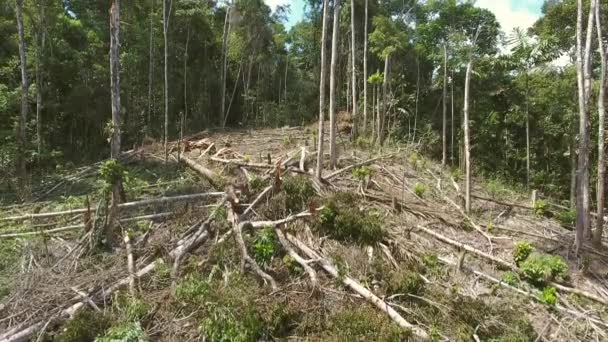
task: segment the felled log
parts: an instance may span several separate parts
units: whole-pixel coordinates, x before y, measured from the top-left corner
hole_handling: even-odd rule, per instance
[[[185,156],[181,156],[180,161],[184,163],[191,168],[200,174],[205,178],[217,189],[221,188],[223,182],[221,176],[192,159],[184,155]]]

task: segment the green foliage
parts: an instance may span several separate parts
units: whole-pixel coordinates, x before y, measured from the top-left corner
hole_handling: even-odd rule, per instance
[[[298,274],[302,272],[303,271],[302,267],[298,264],[294,258],[287,254],[282,258],[283,263],[291,273]]]
[[[262,336],[263,330],[262,322],[252,306],[245,308],[243,312],[237,312],[230,308],[222,306],[216,303],[209,303],[207,307],[208,316],[202,320],[199,329],[208,339],[212,341],[241,342],[256,341]]]
[[[422,197],[426,191],[426,187],[424,184],[417,182],[414,186],[414,192],[418,197]]]
[[[392,294],[411,294],[419,296],[423,294],[425,288],[425,284],[422,278],[415,272],[407,270],[402,270],[397,272],[393,272],[391,275],[387,285],[387,293]]]
[[[256,175],[252,175],[252,176],[249,180],[249,187],[250,191],[254,193],[258,193],[262,191],[264,188],[268,186],[268,180],[264,180],[263,178],[259,177]]]
[[[395,324],[383,314],[372,308],[366,305],[362,305],[355,308],[342,310],[330,316],[329,321],[328,331],[331,331],[331,337],[326,337],[327,340],[335,340],[346,341],[350,340],[365,341],[407,341],[411,336],[411,331],[404,330]]]
[[[255,259],[258,263],[265,264],[269,264],[273,256],[275,256],[279,248],[276,235],[272,227],[265,227],[260,229],[255,232],[255,237],[253,243],[253,255]]]
[[[61,342],[72,342],[93,341],[98,336],[103,334],[110,325],[109,319],[102,314],[93,311],[89,309],[84,309],[77,312],[73,319],[66,322],[58,336],[56,337],[56,341]]]
[[[417,153],[416,152],[412,152],[409,157],[408,160],[411,166],[415,169],[417,169],[418,165],[419,157]]]
[[[567,227],[571,227],[574,225],[576,218],[576,211],[573,209],[566,209],[568,210],[563,210],[558,213],[557,215],[557,219],[561,224],[562,226]]]
[[[284,147],[288,147],[291,143],[290,137],[288,136],[283,136],[282,141],[282,143]]]
[[[151,307],[143,298],[137,297],[132,296],[125,293],[116,293],[113,303],[115,308],[119,312],[121,317],[123,317],[125,321],[132,322],[140,321],[142,319],[151,311]]]
[[[518,266],[529,257],[529,256],[534,250],[534,248],[529,242],[525,241],[519,241],[515,244],[513,252],[514,263]]]
[[[175,292],[175,298],[187,304],[199,304],[203,302],[205,298],[211,291],[208,283],[201,276],[192,274],[188,274],[177,286]]]
[[[104,336],[99,338],[95,339],[95,342],[146,342],[150,340],[147,335],[143,330],[139,322],[130,322],[111,327]]]
[[[349,241],[364,245],[372,245],[381,241],[386,237],[387,233],[382,227],[382,223],[380,217],[360,209],[355,205],[356,201],[352,194],[342,193],[338,193],[324,203],[324,207],[319,214],[319,223],[317,227],[320,231],[334,239],[341,241]]]
[[[536,285],[543,285],[548,281],[556,278],[567,279],[569,275],[567,263],[560,257],[546,254],[532,253],[527,259],[520,264],[520,268],[522,272],[530,282]]]
[[[535,215],[540,216],[545,216],[547,212],[547,205],[545,201],[543,200],[537,200],[534,205],[534,211]]]
[[[353,177],[361,181],[365,180],[371,173],[371,169],[370,168],[366,166],[361,166],[363,167],[358,167],[353,169],[352,172]]]
[[[285,203],[285,208],[288,213],[294,213],[302,211],[307,207],[309,200],[315,196],[316,192],[311,181],[308,177],[298,175],[298,176],[287,177],[282,181],[281,190],[286,194]]]
[[[553,287],[545,287],[540,294],[539,297],[540,302],[541,302],[548,305],[553,306],[556,304],[557,300],[557,293],[555,288]]]
[[[355,141],[355,146],[359,147],[361,149],[367,149],[371,147],[372,145],[371,139],[368,138],[363,136],[359,136]]]
[[[501,279],[503,283],[513,286],[517,286],[519,283],[519,277],[515,273],[508,271],[509,272],[504,272]]]

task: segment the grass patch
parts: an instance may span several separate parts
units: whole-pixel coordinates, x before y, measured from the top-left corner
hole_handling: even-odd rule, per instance
[[[103,335],[110,326],[110,322],[109,318],[100,313],[97,313],[87,308],[77,312],[74,318],[68,321],[63,327],[63,328],[55,340],[59,342],[72,342],[93,341],[98,336]]]
[[[526,241],[518,241],[515,245],[513,251],[513,258],[516,265],[518,266],[529,257],[529,256],[534,250],[533,246],[528,242]]]
[[[323,337],[328,340],[348,341],[350,340],[367,341],[405,341],[411,336],[411,332],[404,330],[392,322],[386,315],[367,305],[363,305],[352,309],[345,308],[339,312],[335,313],[329,317],[328,328],[329,334]]]
[[[95,342],[146,342],[150,340],[147,335],[143,330],[141,326],[138,322],[128,322],[109,328],[105,335],[99,338],[95,339]]]
[[[568,265],[561,257],[552,255],[536,253],[532,253],[525,261],[521,263],[520,269],[527,279],[533,284],[539,286],[543,285],[548,281],[558,278],[565,280],[569,278]]]

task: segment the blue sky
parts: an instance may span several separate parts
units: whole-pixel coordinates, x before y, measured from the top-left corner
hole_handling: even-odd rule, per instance
[[[496,16],[502,27],[505,32],[510,32],[515,27],[520,26],[526,28],[532,25],[541,14],[541,8],[544,0],[477,0],[477,6],[491,10]],[[304,0],[265,0],[268,5],[273,9],[278,5],[290,4],[291,8],[291,13],[287,27],[289,28],[304,17]]]

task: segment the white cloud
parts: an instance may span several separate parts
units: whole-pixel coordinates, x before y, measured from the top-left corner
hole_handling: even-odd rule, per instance
[[[287,5],[291,3],[291,1],[287,0],[264,0],[264,1],[273,11],[275,10],[277,6],[283,5]]]
[[[510,3],[511,0],[479,0],[475,3],[478,7],[485,8],[493,12],[500,24],[503,31],[508,34],[516,27],[520,27],[525,29],[533,25],[539,16],[524,9],[512,10]]]

